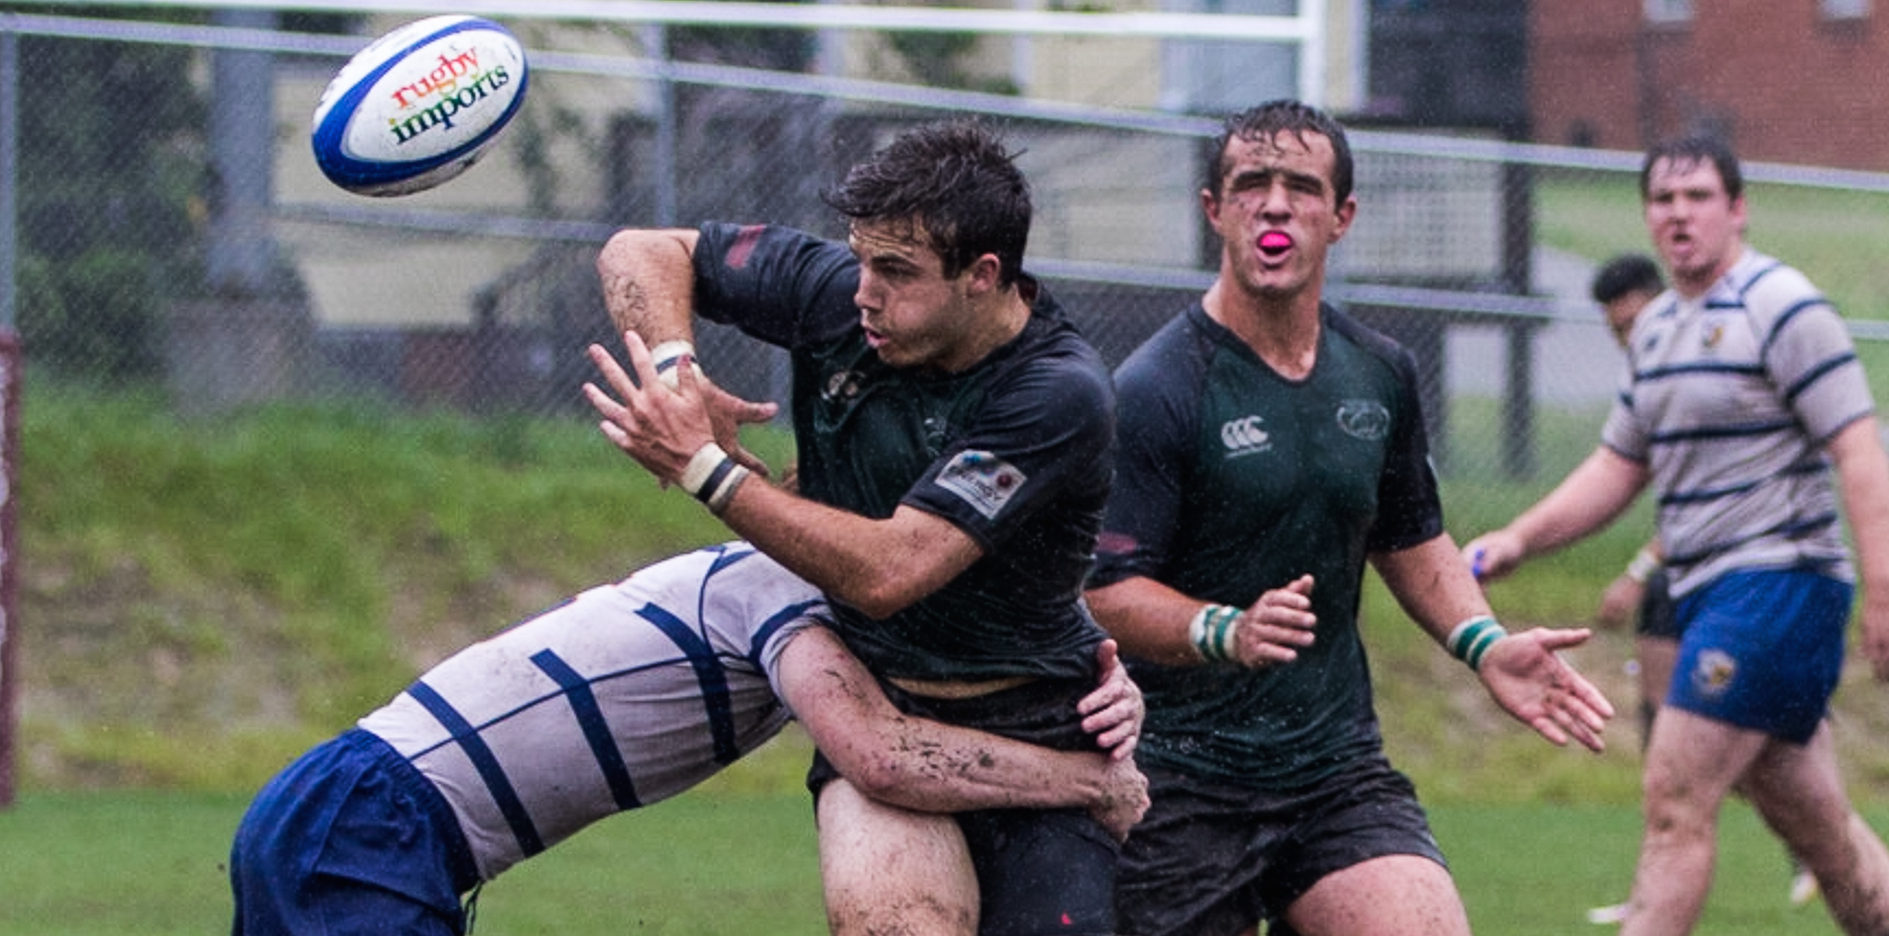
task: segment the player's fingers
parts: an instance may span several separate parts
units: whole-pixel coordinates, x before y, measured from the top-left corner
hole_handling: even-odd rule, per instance
[[[1605,698],[1583,682],[1554,692],[1550,699],[1550,709],[1565,732],[1591,750],[1599,753],[1605,747],[1602,733],[1606,723],[1605,711],[1611,715],[1610,708],[1596,708],[1596,702],[1602,707],[1608,707]]]
[[[1108,755],[1110,760],[1119,762],[1131,758],[1138,744],[1140,733],[1136,732],[1109,748]]]
[[[605,381],[618,396],[624,399],[633,399],[638,390],[620,364],[609,351],[596,344],[590,344],[587,349],[587,353]]]
[[[743,446],[737,444],[725,453],[737,463],[749,469],[762,478],[771,478],[771,469],[757,456]]]
[[[778,404],[771,402],[753,402],[735,398],[738,404],[735,408],[735,418],[737,422],[744,424],[755,424],[764,423],[772,419],[778,414],[779,408]]]
[[[633,331],[624,331],[624,340],[630,363],[640,386],[650,388],[660,381],[654,363],[647,346],[639,334]],[[682,362],[678,362],[679,367],[685,366]],[[688,375],[677,375],[681,378]]]
[[[593,383],[587,382],[581,388],[595,410],[606,420],[611,423],[629,423],[634,419],[627,409]]]
[[[1530,720],[1529,725],[1546,740],[1558,746],[1566,746],[1570,739],[1553,717],[1544,714]]]
[[[1541,642],[1545,648],[1552,652],[1576,647],[1590,641],[1593,631],[1588,628],[1569,628],[1567,629],[1538,629]]]

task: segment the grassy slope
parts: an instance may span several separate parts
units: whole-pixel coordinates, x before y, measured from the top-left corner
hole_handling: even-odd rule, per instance
[[[20,484],[24,778],[27,785],[154,784],[199,788],[250,787],[286,757],[393,695],[422,666],[584,586],[615,577],[649,559],[727,535],[697,505],[656,485],[583,424],[398,417],[333,409],[287,409],[180,424],[149,399],[85,396],[28,388]]]
[[[151,401],[46,391],[29,393],[21,480],[23,716],[23,788],[138,785],[203,790],[249,790],[293,755],[394,694],[420,669],[457,648],[578,590],[660,555],[727,535],[690,500],[657,487],[582,423],[401,417],[330,409],[280,409],[210,421],[176,422]],[[1629,717],[1612,732],[1614,750],[1600,757],[1548,747],[1495,711],[1460,666],[1438,651],[1376,590],[1365,614],[1391,750],[1435,801],[1634,801],[1637,739]],[[1646,529],[1640,520],[1535,566],[1492,594],[1512,624],[1579,622]],[[1508,518],[1546,483],[1513,486],[1452,481],[1445,487],[1452,528],[1463,540]],[[1889,779],[1889,760],[1864,742],[1887,719],[1869,686],[1845,692],[1846,749],[1871,792]],[[1628,655],[1625,635],[1607,634],[1574,657],[1627,711],[1634,695],[1620,668]],[[1546,477],[1554,477],[1589,445],[1591,418],[1547,422]],[[1494,444],[1472,433],[1495,422],[1463,406],[1464,445]],[[770,774],[777,789],[797,784],[798,763]],[[769,436],[757,442],[777,465],[785,440]]]

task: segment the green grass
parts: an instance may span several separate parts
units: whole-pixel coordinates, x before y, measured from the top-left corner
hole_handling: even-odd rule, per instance
[[[824,933],[812,819],[804,791],[719,783],[649,809],[615,818],[512,870],[483,890],[476,932],[493,936],[527,933],[699,936],[735,932],[812,936]],[[0,815],[1,936],[74,936],[199,934],[226,929],[230,905],[224,870],[229,841],[246,801],[238,795],[113,791],[31,794]],[[1603,932],[1583,922],[1586,908],[1620,899],[1629,885],[1639,822],[1632,806],[1432,806],[1432,817],[1479,935],[1492,936]],[[1784,902],[1788,876],[1782,851],[1744,806],[1735,803],[1725,810],[1717,882],[1700,932],[1723,936],[1804,936],[1837,932],[1819,905],[1793,911]],[[801,764],[805,749],[788,743],[751,758]],[[1889,814],[1870,812],[1881,829]]]
[[[20,638],[28,668],[22,703],[27,785],[137,784],[206,790],[252,787],[288,757],[393,695],[420,669],[454,650],[588,585],[615,578],[652,558],[730,535],[686,496],[664,491],[582,421],[478,420],[444,415],[408,416],[344,407],[279,407],[205,420],[179,420],[156,398],[32,386],[25,399],[20,478]],[[775,456],[785,440],[768,438]]]

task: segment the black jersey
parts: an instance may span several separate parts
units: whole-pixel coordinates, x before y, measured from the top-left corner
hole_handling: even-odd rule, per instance
[[[1389,340],[1325,306],[1315,368],[1303,381],[1284,379],[1197,304],[1168,324],[1124,362],[1116,375],[1122,430],[1117,475],[1092,586],[1145,576],[1202,600],[1246,608],[1264,593],[1309,572],[1316,579],[1311,602],[1319,620],[1315,643],[1290,664],[1254,671],[1223,664],[1167,668],[1131,658],[1131,672],[1144,691],[1149,709],[1137,756],[1154,765],[1259,789],[1301,789],[1381,747],[1365,656],[1356,621],[1367,553],[1413,547],[1442,533],[1442,520],[1410,355]]]
[[[937,592],[881,621],[835,601],[839,630],[853,651],[880,676],[928,679],[983,679],[1007,676],[1092,676],[1093,648],[1103,635],[1079,601],[1107,498],[1114,431],[1112,384],[1099,356],[1034,280],[1032,316],[1019,336],[960,374],[935,374],[887,366],[867,344],[855,300],[858,264],[846,246],[783,227],[707,224],[694,255],[696,313],[793,352],[792,411],[802,495],[871,518],[887,518],[903,503],[947,519],[983,546],[984,557]]]

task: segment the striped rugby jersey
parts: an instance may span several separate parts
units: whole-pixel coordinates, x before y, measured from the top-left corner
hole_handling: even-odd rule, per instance
[[[606,816],[660,800],[692,787],[774,736],[790,717],[772,684],[774,663],[792,635],[825,618],[827,608],[817,590],[744,543],[731,543],[687,553],[640,570],[620,583],[600,587],[449,657],[387,705],[360,720],[359,726],[387,740],[436,786],[455,812],[484,881]]]
[[[1844,580],[1854,579],[1843,538],[1833,473],[1823,446],[1844,427],[1873,413],[1873,399],[1847,330],[1835,308],[1799,271],[1748,247],[1730,271],[1701,296],[1687,300],[1668,290],[1639,315],[1629,339],[1631,372],[1603,430],[1602,442],[1623,456],[1648,466],[1657,500],[1658,527],[1677,595],[1684,595],[1729,570],[1813,567]]]

